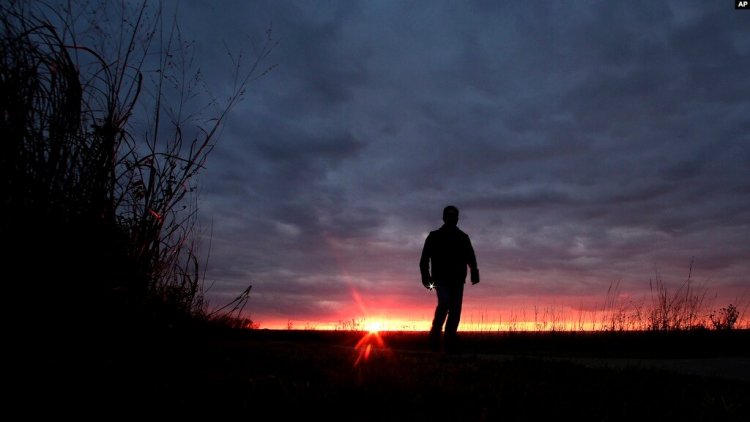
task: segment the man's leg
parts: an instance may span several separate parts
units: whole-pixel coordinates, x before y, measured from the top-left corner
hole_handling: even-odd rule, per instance
[[[448,316],[450,299],[449,290],[446,286],[435,286],[437,297],[437,305],[435,311],[429,336],[429,345],[432,350],[438,350],[440,345],[441,332],[446,321],[446,317]]]
[[[447,351],[457,351],[458,345],[458,341],[457,330],[460,322],[462,307],[462,303],[464,284],[448,286],[449,293],[447,296],[447,311],[448,309],[447,321],[445,327],[445,343]]]

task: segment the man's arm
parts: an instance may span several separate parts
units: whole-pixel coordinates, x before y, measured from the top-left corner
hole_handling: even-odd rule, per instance
[[[477,262],[474,250],[470,239],[467,236],[467,255],[468,261],[467,263],[470,269],[470,277],[472,284],[476,284],[480,282],[479,272],[478,269]]]
[[[421,276],[422,284],[428,289],[431,282],[430,270],[431,244],[430,237],[429,234],[425,241],[422,252],[419,264]]]

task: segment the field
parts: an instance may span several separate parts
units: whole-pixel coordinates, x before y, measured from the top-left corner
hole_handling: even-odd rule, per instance
[[[105,337],[107,341],[91,337],[65,347],[48,348],[29,361],[42,363],[25,368],[15,391],[33,403],[22,407],[29,418],[48,414],[96,417],[99,421],[122,417],[182,419],[287,420],[449,420],[453,421],[570,419],[580,421],[645,420],[747,420],[750,415],[750,333],[744,330],[665,332],[563,332],[463,333],[461,354],[428,351],[425,345],[426,333],[400,332],[371,333],[348,331],[236,330]]]

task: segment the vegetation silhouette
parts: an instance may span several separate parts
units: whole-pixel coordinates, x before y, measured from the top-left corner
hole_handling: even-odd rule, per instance
[[[192,44],[183,38],[175,19],[165,17],[161,6],[145,1],[139,4],[106,2],[86,8],[84,4],[11,1],[0,5],[2,31],[0,73],[0,130],[4,135],[0,152],[0,232],[8,251],[3,257],[5,272],[16,275],[6,281],[23,329],[40,328],[68,334],[79,331],[85,333],[129,327],[173,327],[212,320],[248,324],[239,314],[250,287],[221,312],[208,313],[204,282],[207,252],[201,252],[197,228],[197,178],[216,142],[229,111],[243,99],[248,85],[272,69],[263,65],[276,44],[269,30],[249,63],[242,62],[242,56],[228,53],[234,82],[232,93],[221,103],[208,95],[193,60]]]

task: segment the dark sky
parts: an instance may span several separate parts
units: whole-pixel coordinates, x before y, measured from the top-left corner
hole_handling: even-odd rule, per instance
[[[261,42],[268,28],[278,43],[264,64],[277,67],[250,85],[245,99],[228,116],[221,137],[201,177],[199,212],[211,246],[208,276],[210,304],[223,305],[252,283],[247,315],[267,328],[282,323],[317,326],[358,317],[425,321],[430,319],[435,300],[420,284],[418,261],[426,233],[440,226],[442,207],[452,203],[462,211],[459,226],[472,237],[482,277],[481,285],[467,287],[463,320],[520,318],[538,309],[595,310],[603,306],[609,288],[617,284],[621,303],[649,305],[653,294],[649,283],[659,278],[674,292],[686,279],[693,259],[692,279],[716,308],[748,300],[750,256],[750,14],[724,1],[580,1],[576,2],[482,1],[196,1],[179,1],[178,15],[183,36],[193,39],[206,84],[221,96],[231,91],[231,65],[224,46],[252,57],[251,41]]]

